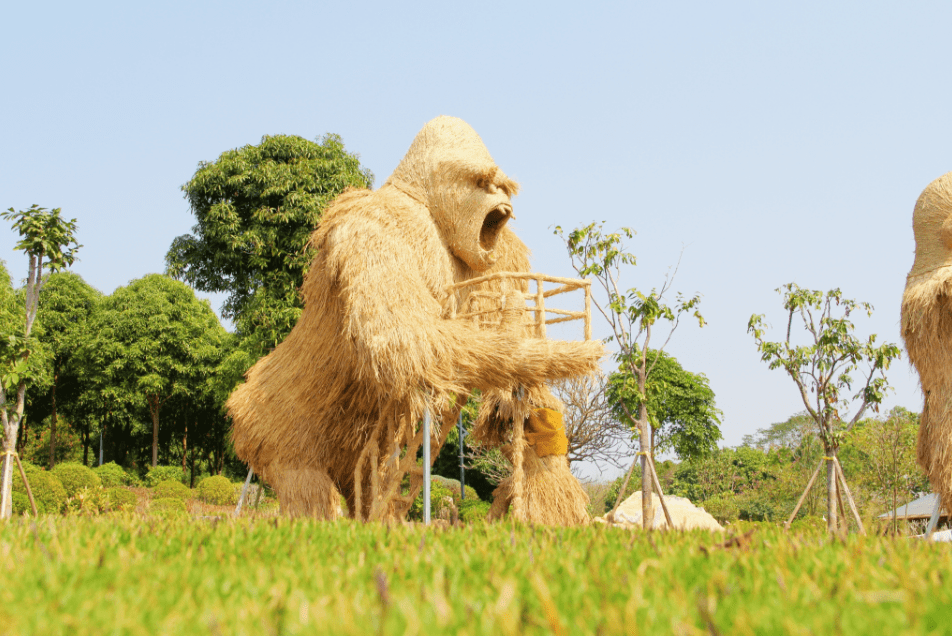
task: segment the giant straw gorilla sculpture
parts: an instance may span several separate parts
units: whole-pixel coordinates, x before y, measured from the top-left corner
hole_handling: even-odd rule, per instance
[[[918,370],[924,400],[917,445],[917,460],[928,476],[933,491],[939,494],[946,511],[952,504],[952,171],[932,182],[921,194],[914,209],[913,226],[916,244],[915,260],[907,279],[902,305],[902,334],[910,360]]]
[[[384,420],[398,423],[390,432],[419,421],[427,408],[438,415],[451,410],[477,387],[493,397],[493,414],[503,413],[517,386],[525,387],[530,406],[559,407],[542,382],[596,371],[603,348],[598,342],[555,342],[527,337],[526,329],[485,329],[470,321],[449,319],[442,308],[447,285],[498,271],[529,271],[528,249],[507,226],[518,186],[497,167],[477,134],[462,120],[444,116],[425,124],[396,170],[379,190],[346,191],[328,208],[311,240],[318,252],[303,283],[304,313],[284,342],[254,366],[227,402],[236,454],[272,485],[286,511],[328,518],[335,516],[338,491],[345,496],[351,513],[366,519],[369,503],[355,493],[368,490],[373,475],[354,476],[359,457],[368,444],[382,444],[373,431]],[[525,283],[499,282],[484,284],[506,293],[526,291]],[[491,413],[480,420],[490,426]]]

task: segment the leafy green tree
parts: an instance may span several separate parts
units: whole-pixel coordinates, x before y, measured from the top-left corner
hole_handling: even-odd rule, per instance
[[[860,421],[846,440],[863,454],[862,463],[865,469],[863,477],[877,494],[881,502],[890,501],[889,507],[895,510],[900,505],[900,495],[904,498],[913,496],[915,492],[928,489],[928,480],[916,462],[916,439],[919,427],[919,415],[902,407],[894,407],[886,417],[870,418]]]
[[[702,457],[695,457],[681,463],[675,471],[673,492],[682,495],[703,506],[716,517],[723,520],[734,518],[756,521],[773,521],[779,518],[802,490],[805,479],[800,480],[797,465],[788,449],[773,448],[764,451],[744,446],[734,448],[724,448]]]
[[[653,367],[653,371],[645,383],[646,410],[650,427],[650,452],[671,450],[681,459],[699,457],[715,451],[722,434],[719,428],[721,413],[715,406],[715,395],[704,374],[695,374],[685,370],[675,358],[669,354],[652,349],[648,351],[647,367]],[[637,430],[637,425],[628,415],[639,411],[642,399],[637,380],[630,370],[641,367],[640,351],[633,351],[634,361],[622,356],[618,370],[609,377],[607,393],[615,417]]]
[[[186,483],[194,483],[195,478],[204,474],[221,475],[227,468],[230,475],[244,477],[248,468],[236,459],[228,437],[230,424],[223,407],[231,389],[221,392],[220,387],[227,386],[228,376],[222,373],[224,359],[220,360],[208,376],[208,381],[191,394],[188,400],[173,400],[165,418],[171,417],[176,423],[174,439],[167,435],[160,462],[166,464],[180,463]],[[228,349],[234,345],[235,335],[226,332],[220,356],[227,356]]]
[[[854,323],[849,319],[852,312],[861,311],[871,316],[873,309],[872,305],[845,298],[839,288],[826,292],[802,289],[793,282],[776,290],[783,296],[783,306],[787,313],[785,340],[774,342],[765,339],[767,325],[763,315],[752,315],[747,328],[755,340],[762,359],[772,369],[783,369],[796,384],[805,408],[815,424],[824,449],[824,457],[817,469],[817,474],[825,461],[827,466],[827,522],[830,533],[838,532],[837,500],[840,485],[852,508],[856,508],[837,457],[842,439],[869,408],[877,411],[888,385],[885,374],[892,360],[899,358],[900,352],[896,344],[888,343],[877,346],[875,333],[864,341],[854,335]],[[794,317],[800,317],[805,333],[805,344],[795,343],[793,329]],[[843,415],[854,401],[859,405],[851,419]],[[853,377],[858,370],[861,374],[859,384]],[[850,395],[855,383],[860,389]]]
[[[635,234],[628,227],[614,233],[603,233],[601,224],[592,223],[564,234],[561,227],[555,227],[555,233],[565,242],[574,270],[582,277],[592,277],[607,297],[607,302],[593,301],[596,307],[605,319],[612,331],[611,338],[618,347],[617,360],[627,365],[628,371],[635,380],[636,391],[639,396],[637,415],[629,410],[626,400],[619,401],[627,420],[636,424],[640,444],[643,520],[645,529],[652,527],[653,515],[650,493],[655,490],[662,497],[651,452],[651,439],[647,391],[660,357],[656,356],[650,364],[648,353],[654,336],[667,332],[659,352],[663,352],[684,314],[692,314],[702,327],[705,322],[698,309],[700,295],[686,300],[679,292],[671,305],[666,298],[674,277],[667,279],[660,290],[655,289],[646,294],[633,287],[623,292],[619,285],[622,266],[635,266],[635,256],[624,250],[623,237],[630,238]],[[629,470],[620,491],[625,493],[637,460]],[[620,496],[615,507],[622,501]]]
[[[29,259],[28,276],[24,291],[24,318],[21,335],[14,333],[3,334],[6,340],[0,355],[0,363],[3,367],[3,375],[0,381],[0,409],[4,430],[4,460],[0,501],[0,518],[8,518],[11,514],[12,467],[18,431],[24,412],[26,387],[32,378],[30,356],[37,345],[31,336],[38,311],[39,296],[50,274],[44,274],[44,268],[54,273],[71,265],[80,246],[75,242],[76,221],[62,218],[60,207],[49,211],[34,204],[27,210],[15,211],[12,207],[0,217],[12,222],[13,228],[22,236],[15,248],[26,253]],[[16,395],[15,405],[9,405],[7,395],[14,390]]]
[[[340,136],[328,134],[318,143],[295,136],[265,136],[259,145],[226,151],[215,162],[202,162],[191,180],[182,187],[197,220],[192,234],[176,237],[166,256],[167,272],[206,292],[227,292],[222,315],[235,320],[236,327],[243,340],[251,362],[284,339],[298,319],[302,307],[298,291],[315,252],[308,241],[327,205],[348,187],[365,188],[372,186],[373,174],[360,166],[358,155],[346,152]]]
[[[778,463],[770,459],[766,453],[744,446],[737,448],[723,448],[705,456],[693,458],[680,464],[675,472],[676,490],[693,501],[702,502],[718,494],[725,493],[740,495],[753,485],[771,477],[771,464]]]
[[[4,363],[5,367],[15,360],[19,351],[18,347],[20,343],[16,338],[10,339],[11,334],[17,335],[21,332],[24,321],[24,304],[21,297],[13,287],[11,278],[4,262],[0,260],[0,358]],[[28,366],[27,376],[35,379],[40,370],[36,368],[38,364],[37,356],[35,352],[26,362]],[[20,423],[18,434],[22,436],[25,421],[25,417]],[[23,440],[17,439],[17,449],[21,446]]]
[[[766,483],[756,492],[747,496],[771,502],[776,510],[793,510],[812,476],[816,465],[824,455],[822,444],[816,431],[816,424],[807,412],[803,411],[790,416],[787,420],[769,425],[753,434],[744,436],[742,445],[775,456],[779,462],[779,472],[775,473],[773,481]],[[798,516],[818,516],[826,498],[815,489],[811,489],[804,500]],[[848,452],[841,456],[846,474],[853,474],[853,453]]]
[[[765,450],[775,447],[788,449],[792,451],[799,451],[807,444],[816,438],[816,425],[808,412],[804,411],[793,415],[783,422],[775,423],[752,434],[743,436],[742,445]]]
[[[89,413],[79,409],[78,397],[82,390],[85,375],[74,360],[75,353],[90,334],[88,323],[102,297],[101,293],[90,286],[77,274],[69,272],[60,272],[50,276],[41,293],[37,324],[43,326],[43,333],[37,338],[49,348],[51,362],[51,380],[49,389],[32,401],[30,415],[39,422],[50,416],[50,428],[48,458],[48,466],[51,471],[56,461],[57,426],[59,415],[62,411],[82,436],[84,443],[84,465],[87,460],[90,433],[94,423]]]
[[[30,417],[25,417],[21,432],[26,428],[27,432],[22,434],[21,440],[18,444],[18,451],[21,461],[26,461],[38,465],[48,465],[51,429],[49,416],[42,421],[38,420],[30,426],[35,410],[40,406],[45,406],[48,410],[48,404],[42,399],[29,401],[25,411]],[[61,419],[57,431],[55,447],[55,462],[83,462],[83,440],[81,434],[72,427],[68,419]],[[47,389],[43,394],[49,394]]]
[[[90,322],[91,338],[87,339],[81,351],[85,371],[90,374],[94,394],[98,394],[102,403],[117,411],[147,412],[152,425],[151,466],[158,464],[160,416],[165,408],[204,400],[209,391],[210,377],[219,363],[226,334],[208,303],[196,298],[193,291],[184,284],[162,275],[152,274],[133,281],[105,298]],[[136,417],[126,419],[136,427]]]

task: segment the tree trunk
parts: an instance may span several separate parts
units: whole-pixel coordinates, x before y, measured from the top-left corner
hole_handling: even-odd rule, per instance
[[[12,517],[12,483],[13,469],[15,461],[11,453],[15,452],[18,430],[23,411],[25,400],[25,382],[21,382],[17,390],[16,404],[12,413],[6,408],[0,410],[0,419],[3,423],[4,435],[3,448],[4,452],[2,473],[0,477],[0,519],[6,519]],[[0,396],[6,398],[5,391]]]
[[[195,473],[195,452],[193,451],[190,462],[190,489],[195,487],[194,481]]]
[[[82,435],[83,435],[83,465],[88,467],[88,454],[90,443],[90,436],[88,431],[84,431]]]
[[[648,529],[653,527],[654,510],[652,493],[653,489],[650,470],[648,466],[648,455],[651,451],[651,436],[648,423],[646,406],[642,401],[639,411],[640,449],[645,454],[641,455],[641,480],[642,502],[643,528]]]
[[[14,462],[12,457],[9,453],[15,449],[16,431],[16,426],[11,424],[4,411],[4,438],[3,449],[5,453],[2,459],[2,478],[0,478],[0,500],[2,500],[2,508],[0,508],[0,520],[12,517],[12,474]]]
[[[14,461],[11,452],[15,452],[19,429],[24,410],[26,382],[22,380],[17,388],[15,410],[11,414],[6,392],[0,386],[0,401],[5,405],[0,410],[0,417],[3,423],[5,460],[0,481],[0,518],[10,518],[12,514],[12,470]],[[43,255],[29,254],[30,261],[27,283],[25,287],[25,302],[26,316],[24,338],[29,338],[37,312],[38,297],[42,284]],[[28,351],[23,354],[21,360],[26,361],[30,355]]]
[[[187,448],[187,424],[186,422],[183,437],[183,450],[182,465],[183,477],[187,472],[187,455],[188,457]]]
[[[56,400],[56,391],[58,375],[58,364],[54,359],[54,369],[52,389],[52,410],[50,436],[50,445],[48,467],[49,470],[53,470],[55,463],[55,450],[56,428],[57,421]]]
[[[898,534],[898,488],[894,482],[893,493],[893,534],[896,535]]]
[[[158,449],[159,412],[159,401],[157,395],[155,398],[150,400],[150,409],[153,422],[153,433],[152,456],[152,468],[157,467]]]
[[[838,531],[837,506],[837,483],[835,466],[833,461],[827,460],[827,520],[828,530],[830,534],[836,534]],[[833,457],[835,452],[828,448],[825,452],[827,457]]]

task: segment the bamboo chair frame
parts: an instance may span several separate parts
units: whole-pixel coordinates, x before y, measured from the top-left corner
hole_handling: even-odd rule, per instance
[[[546,339],[546,326],[554,324],[578,320],[584,320],[584,340],[591,340],[591,281],[584,279],[575,279],[551,276],[539,273],[505,272],[499,272],[450,285],[446,289],[447,298],[444,302],[444,315],[451,319],[472,319],[475,323],[498,325],[502,320],[506,292],[489,290],[470,290],[461,313],[460,308],[460,293],[467,288],[484,283],[508,280],[524,280],[536,283],[536,292],[520,292],[524,299],[533,301],[533,304],[518,309],[534,314],[532,321],[536,337]],[[584,290],[584,311],[572,311],[546,307],[545,299],[556,295],[578,290]],[[475,310],[469,307],[477,299],[488,299],[494,306],[488,309]],[[557,288],[546,290],[545,283],[559,284]],[[557,318],[546,318],[547,313],[556,314]]]
[[[582,320],[584,324],[584,340],[591,340],[591,280],[550,276],[539,273],[499,272],[449,285],[446,289],[446,298],[443,305],[444,316],[450,319],[469,319],[484,327],[501,327],[504,323],[503,312],[520,311],[533,315],[528,323],[537,338],[543,339],[547,337],[547,325]],[[527,514],[524,492],[525,471],[523,458],[526,446],[524,425],[525,419],[516,417],[513,422],[512,446],[513,483],[510,513],[515,520],[526,520]],[[506,307],[506,298],[512,295],[513,291],[478,289],[470,289],[461,304],[460,297],[467,288],[486,283],[523,280],[530,284],[535,281],[535,292],[515,292],[516,296],[532,302],[523,307]],[[584,311],[573,311],[546,307],[546,298],[581,289],[584,294]],[[529,406],[524,401],[524,387],[517,387],[517,398],[522,404],[524,413],[528,416]],[[482,309],[473,309],[472,304],[486,300],[491,307]],[[555,288],[545,289],[545,283],[559,285]],[[555,318],[548,318],[546,314],[555,314]]]

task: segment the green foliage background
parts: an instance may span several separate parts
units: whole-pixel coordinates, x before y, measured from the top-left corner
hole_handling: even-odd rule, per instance
[[[255,337],[254,348],[259,354],[277,345],[296,323],[302,305],[297,291],[315,253],[308,242],[325,208],[347,187],[370,188],[374,174],[360,166],[358,155],[347,152],[339,135],[326,134],[318,143],[290,135],[265,136],[257,146],[250,145],[222,153],[216,162],[201,162],[194,176],[182,189],[197,220],[191,234],[176,237],[167,255],[168,274],[181,278],[201,291],[229,293],[222,314],[233,319],[242,338]]]

